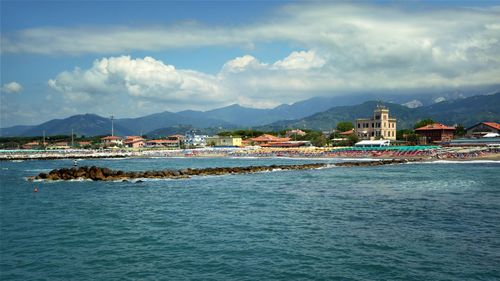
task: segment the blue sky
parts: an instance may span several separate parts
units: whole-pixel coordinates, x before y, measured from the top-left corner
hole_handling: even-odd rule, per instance
[[[457,89],[464,87],[500,84],[500,3],[492,1],[404,1],[339,2],[251,1],[1,1],[1,127],[22,124],[36,124],[51,119],[82,113],[131,117],[168,110],[177,111],[188,109],[205,110],[236,103],[253,107],[271,107],[284,103],[290,103],[320,95],[340,95],[369,91],[400,90],[402,94],[420,89]]]

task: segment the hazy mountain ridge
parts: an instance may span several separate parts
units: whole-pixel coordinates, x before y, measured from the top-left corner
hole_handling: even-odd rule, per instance
[[[412,108],[393,102],[369,101],[359,104],[351,105],[355,102],[361,100],[360,96],[334,97],[317,97],[295,103],[290,105],[284,104],[272,109],[263,109],[247,108],[236,104],[208,111],[200,111],[188,110],[175,113],[166,111],[136,118],[123,118],[114,120],[115,134],[120,135],[130,135],[149,134],[160,135],[170,132],[180,132],[181,128],[211,129],[218,128],[230,129],[239,128],[280,129],[292,127],[327,130],[335,127],[339,121],[353,121],[357,118],[371,116],[373,111],[377,104],[387,105],[391,111],[391,116],[398,118],[398,128],[411,128],[417,119],[428,118],[451,125],[458,123],[469,125],[475,122],[486,121],[498,121],[500,115],[498,108],[500,93],[495,94],[474,96],[463,99],[451,100],[429,105]],[[46,135],[64,134],[69,135],[72,129],[77,135],[106,135],[111,133],[111,120],[94,114],[74,115],[64,119],[56,119],[34,126],[16,126],[0,129],[1,136],[40,136],[45,131]]]
[[[280,121],[264,126],[258,128],[262,130],[279,130],[287,128],[300,128],[322,130],[328,130],[334,128],[338,122],[345,121],[349,121],[354,122],[356,118],[366,118],[372,116],[373,112],[377,105],[383,105],[389,108],[391,117],[397,118],[397,122],[398,129],[411,128],[419,120],[426,118],[431,118],[437,122],[444,123],[448,125],[461,124],[465,126],[470,126],[478,122],[487,121],[500,122],[500,92],[496,93],[497,94],[477,96],[451,101],[445,101],[432,105],[415,108],[411,108],[398,104],[385,102],[373,101],[365,102],[359,105],[351,106],[334,107],[326,111],[314,114],[308,117],[301,119],[286,121]]]

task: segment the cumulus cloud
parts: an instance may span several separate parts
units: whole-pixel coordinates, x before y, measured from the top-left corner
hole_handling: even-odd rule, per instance
[[[233,103],[252,106],[265,107],[296,101],[318,95],[344,93],[356,91],[401,90],[425,88],[443,88],[495,84],[500,83],[500,8],[481,9],[441,7],[410,9],[359,4],[302,3],[285,6],[276,11],[271,20],[240,26],[208,26],[193,23],[176,25],[134,28],[125,27],[75,28],[33,28],[2,36],[2,51],[9,53],[72,54],[89,53],[120,53],[141,50],[149,51],[188,47],[201,48],[208,46],[258,46],[262,43],[276,42],[297,46],[297,50],[275,61],[263,61],[250,53],[227,61],[218,73],[210,74],[191,69],[178,69],[174,66],[150,57],[134,58],[127,56],[113,56],[96,60],[90,68],[62,72],[48,82],[50,87],[63,94],[67,101],[90,102],[96,98],[112,100],[117,98],[126,110],[131,104],[141,110],[153,110],[160,107],[172,110],[192,109],[206,109]]]
[[[219,102],[224,99],[219,94],[219,88],[216,77],[192,70],[177,70],[173,65],[169,65],[150,57],[133,59],[129,56],[103,58],[95,61],[89,69],[83,70],[77,67],[72,71],[64,71],[48,81],[48,85],[53,89],[63,94],[68,101],[75,102],[92,102],[97,99],[108,98],[133,98],[151,100],[166,103],[194,103],[193,99],[206,101],[213,100]]]
[[[7,83],[2,86],[2,92],[11,93],[18,93],[22,91],[23,89],[22,85],[14,81],[13,82]]]
[[[317,68],[321,67],[326,63],[325,59],[317,55],[315,51],[302,51],[298,52],[293,52],[283,60],[280,60],[274,63],[274,66],[279,69],[301,69],[306,70],[312,68]]]
[[[166,26],[140,27],[142,28],[108,26],[71,28],[39,27],[2,35],[2,53],[71,54],[94,53],[120,54],[135,51],[154,51],[187,47],[202,48],[209,46],[257,46],[262,43],[279,42],[292,45],[305,51],[296,51],[280,61],[265,63],[250,55],[235,58],[224,65],[221,75],[241,77],[245,75],[250,79],[249,86],[255,88],[257,84],[278,85],[290,78],[289,84],[296,85],[302,90],[310,88],[323,88],[325,73],[330,77],[329,89],[338,89],[345,86],[379,88],[426,86],[458,86],[466,82],[474,84],[499,83],[500,71],[500,8],[491,7],[486,9],[447,7],[426,7],[422,5],[415,9],[393,6],[380,6],[355,3],[301,3],[282,7],[273,14],[271,19],[244,25],[210,26],[192,22]],[[205,75],[201,73],[179,71],[166,65],[157,65],[136,61],[137,67],[142,63],[170,74],[155,78],[152,84],[143,85],[139,82],[145,77],[128,77],[127,83],[119,86],[136,95],[150,95],[157,92],[156,87],[172,85],[171,94],[174,89],[187,88],[187,84],[202,83],[219,78]],[[302,76],[287,77],[286,71],[303,71]],[[285,73],[271,72],[274,80],[254,74],[268,75],[272,69],[280,70]],[[90,72],[85,74],[98,79],[100,74],[96,68],[97,73]],[[191,79],[189,83],[185,82],[186,77]],[[95,82],[97,87],[103,83]]]
[[[85,69],[76,68],[72,71],[64,71],[48,81],[50,87],[63,95],[64,99],[70,103],[84,103],[88,106],[119,105],[126,111],[128,106],[143,114],[160,110],[207,109],[234,103],[255,107],[270,107],[285,103],[293,102],[329,92],[342,93],[357,91],[385,90],[392,89],[409,90],[423,87],[453,87],[485,84],[497,81],[496,69],[477,71],[473,73],[466,72],[449,75],[431,71],[427,68],[420,69],[416,67],[410,71],[403,72],[399,67],[371,68],[361,68],[350,69],[344,66],[338,66],[337,58],[330,56],[328,52],[315,50],[300,50],[291,53],[282,59],[273,62],[265,63],[250,55],[238,57],[226,62],[217,74],[210,74],[188,69],[180,69],[151,57],[133,58],[126,56],[104,58],[94,61],[92,67]],[[107,102],[95,104],[96,99]]]

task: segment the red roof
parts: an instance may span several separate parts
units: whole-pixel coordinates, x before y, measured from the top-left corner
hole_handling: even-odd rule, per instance
[[[454,127],[450,127],[439,123],[433,123],[435,124],[431,124],[415,129],[415,131],[419,131],[436,130],[453,130],[454,132],[455,128]]]
[[[289,138],[282,138],[276,137],[272,135],[266,134],[260,136],[255,138],[251,138],[252,141],[257,142],[283,142],[288,141],[291,139]]]
[[[147,143],[167,143],[167,140],[148,140]]]
[[[341,135],[352,135],[354,133],[354,129],[349,130],[344,132],[338,133]]]
[[[128,139],[124,141],[124,144],[129,144],[141,142],[144,142],[144,139],[140,138],[142,139]]]
[[[109,136],[101,138],[101,140],[119,140],[123,138],[116,136]]]
[[[179,141],[171,140],[165,140],[159,139],[161,140],[150,140],[146,142],[149,143],[153,143],[162,144],[169,143],[173,143],[177,144],[178,142]]]
[[[499,123],[491,122],[482,122],[482,124],[489,126],[498,130],[500,130],[500,125]]]

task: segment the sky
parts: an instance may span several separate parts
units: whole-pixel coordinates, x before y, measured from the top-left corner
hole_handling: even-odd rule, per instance
[[[74,114],[93,113],[103,116],[136,117],[164,111],[207,110],[234,104],[258,108],[271,108],[284,103],[291,103],[317,96],[329,96],[386,91],[406,93],[500,84],[500,1],[225,1],[1,1],[1,53],[0,127],[37,124],[55,118],[64,118]]]

